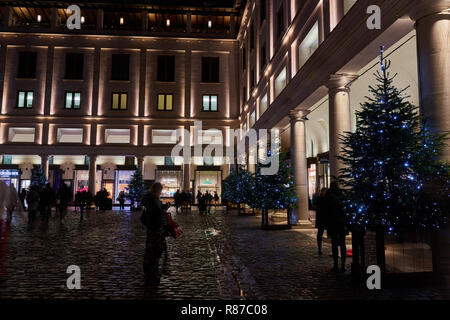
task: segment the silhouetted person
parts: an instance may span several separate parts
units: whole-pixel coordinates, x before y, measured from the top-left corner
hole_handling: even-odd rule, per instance
[[[178,212],[178,208],[180,207],[181,199],[181,195],[179,190],[177,190],[174,195],[174,201],[176,212]]]
[[[202,196],[202,194],[200,190],[197,192],[196,199],[197,199],[197,203],[199,203]]]
[[[46,223],[51,215],[51,210],[52,206],[55,202],[55,196],[53,190],[48,183],[45,187],[41,188],[40,192],[39,193],[39,205],[41,217]]]
[[[143,265],[146,284],[153,285],[159,285],[160,281],[159,268],[159,261],[164,250],[165,246],[165,238],[167,234],[167,218],[166,211],[171,204],[163,204],[160,199],[161,193],[163,188],[161,183],[156,183],[152,185],[149,193],[144,197],[143,202],[145,209],[144,215],[146,220],[147,232],[146,245]]]
[[[25,188],[22,188],[20,194],[19,193],[19,198],[21,202],[23,208],[25,209],[25,201],[27,194],[27,192]]]
[[[79,208],[80,212],[80,223],[83,219],[83,215],[85,207],[85,197],[83,193],[84,192],[78,191],[75,196],[75,206]]]
[[[316,217],[315,226],[318,230],[317,232],[317,236],[318,254],[321,255],[322,253],[322,247],[323,235],[324,231],[327,227],[327,216],[328,212],[326,196],[327,190],[326,188],[322,188],[319,194],[316,198],[315,201]]]
[[[120,210],[124,210],[125,196],[125,195],[124,191],[120,191],[118,198],[119,203],[120,207]]]
[[[346,231],[346,222],[345,215],[342,204],[342,193],[338,186],[337,182],[332,182],[329,189],[326,194],[326,201],[328,209],[328,225],[327,234],[331,236],[333,260],[334,262],[333,272],[339,272],[338,261],[338,247],[340,247],[341,259],[341,272],[345,272],[346,247],[345,243]]]
[[[71,200],[71,192],[68,186],[64,183],[63,182],[60,188],[57,192],[56,196],[58,203],[58,210],[60,214],[60,220],[62,221],[64,218],[67,212],[68,205]]]
[[[38,187],[36,186],[31,186],[27,194],[26,200],[28,205],[28,221],[30,224],[35,220],[36,214],[39,208],[39,196]]]
[[[215,206],[217,206],[219,201],[219,197],[216,191],[214,191],[214,200]]]

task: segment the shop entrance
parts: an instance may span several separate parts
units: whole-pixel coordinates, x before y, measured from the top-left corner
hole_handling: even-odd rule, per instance
[[[207,191],[213,195],[216,191],[220,198],[222,192],[221,188],[222,176],[222,171],[220,170],[211,171],[201,170],[195,170],[195,193],[199,192],[204,193]]]
[[[169,198],[173,197],[177,190],[181,190],[181,185],[182,173],[181,168],[176,167],[172,169],[157,169],[155,173],[155,182],[159,182],[163,185],[163,189],[161,197],[165,198]]]

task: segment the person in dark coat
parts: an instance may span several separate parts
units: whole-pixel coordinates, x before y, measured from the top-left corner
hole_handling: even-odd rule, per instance
[[[328,212],[326,198],[327,188],[321,188],[319,195],[315,198],[315,202],[316,216],[315,226],[318,230],[317,235],[318,255],[322,255],[322,244],[324,231],[327,227],[327,216]]]
[[[27,192],[25,188],[22,188],[20,194],[19,193],[19,198],[22,204],[22,206],[25,210],[26,209],[25,206],[25,201],[27,194]]]
[[[339,260],[338,253],[338,247],[340,248],[341,260],[341,272],[345,272],[346,248],[345,240],[346,234],[346,221],[342,203],[343,196],[337,182],[332,182],[329,189],[325,195],[328,212],[328,225],[327,234],[330,235],[332,244],[332,252],[334,264],[333,272],[339,272],[338,261]]]
[[[59,203],[58,204],[58,210],[60,214],[60,221],[63,221],[65,215],[66,215],[69,202],[71,201],[71,192],[69,187],[64,183],[63,183],[58,191],[56,195],[56,197]]]
[[[159,262],[165,247],[165,238],[167,234],[167,217],[166,212],[170,205],[171,204],[163,204],[160,199],[161,194],[163,187],[161,183],[156,183],[152,185],[149,193],[144,197],[143,202],[145,209],[145,218],[147,230],[146,246],[145,250],[143,266],[146,284],[151,285],[159,285],[160,281],[159,268]]]

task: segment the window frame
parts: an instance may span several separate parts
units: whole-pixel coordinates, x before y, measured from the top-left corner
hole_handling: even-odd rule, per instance
[[[80,110],[81,108],[82,97],[82,93],[78,91],[66,91],[64,95],[64,110]],[[80,94],[80,104],[78,108],[75,108],[74,105],[74,96],[76,93]],[[72,106],[69,108],[67,108],[67,94],[72,94]]]
[[[176,62],[176,56],[174,55],[158,55],[157,58],[157,68],[156,81],[161,82],[175,82]],[[169,66],[170,64],[167,62],[170,60],[169,58],[173,59],[173,70],[172,77],[161,79],[159,78],[161,65],[159,60],[162,59],[164,60],[164,69],[162,73],[168,74]]]
[[[35,95],[34,94],[34,90],[18,90],[16,96],[16,109],[32,109],[34,104],[34,99]],[[24,102],[24,106],[22,107],[19,106],[19,94],[22,92],[26,93],[25,94]],[[32,103],[31,107],[27,107],[26,104],[27,99],[28,95],[31,92],[33,96]]]
[[[201,81],[203,83],[220,83],[220,57],[218,56],[203,56],[202,59]],[[217,67],[218,68],[217,73],[217,81],[215,81],[215,79],[213,69],[213,61],[217,61],[218,62]],[[209,75],[206,80],[204,77],[205,73],[204,66],[207,65],[209,69]]]
[[[157,99],[156,107],[157,111],[167,111],[169,112],[174,110],[174,94],[172,93],[157,93]],[[164,109],[159,109],[159,98],[161,95],[164,96]],[[171,109],[167,109],[167,96],[170,96],[168,95],[172,96],[172,107]]]
[[[130,68],[131,58],[131,54],[127,53],[115,53],[111,54],[111,76],[110,80],[113,81],[130,81]],[[119,76],[118,78],[120,79],[115,79],[114,76],[115,74],[113,70],[115,65],[122,65],[122,63],[116,64],[118,63],[114,63],[114,56],[123,56],[123,57],[127,56],[128,58],[128,73],[126,77],[122,78]]]
[[[19,51],[18,54],[17,68],[16,79],[37,79],[37,71],[38,55],[37,51]],[[25,74],[23,75],[20,74],[21,68],[21,56],[22,54],[29,55],[33,54],[35,59],[34,64],[34,72],[31,73],[29,77],[28,72],[26,67],[27,65],[25,67]],[[32,60],[27,60],[28,63]]]
[[[112,92],[111,95],[111,110],[118,111],[123,111],[128,110],[128,100],[129,102],[128,96],[128,92]],[[119,104],[117,109],[113,108],[114,98],[114,94],[118,94],[119,96]],[[121,106],[122,99],[122,95],[124,94],[127,96],[126,107],[127,108],[123,109],[119,106]]]
[[[65,69],[64,80],[84,80],[84,66],[85,68],[84,61],[84,53],[74,52],[66,52],[65,57]],[[82,66],[78,66],[81,71],[81,77],[68,77],[67,61],[69,55],[77,56],[81,56],[82,57],[80,65]]]
[[[202,94],[202,112],[218,112],[219,110],[219,95],[217,94]],[[217,106],[216,110],[212,110],[211,107],[211,97],[214,96],[215,96],[217,100]],[[204,109],[204,98],[205,96],[209,97],[209,109],[207,110]]]

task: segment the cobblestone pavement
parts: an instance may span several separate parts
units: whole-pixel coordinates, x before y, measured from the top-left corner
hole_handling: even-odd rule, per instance
[[[103,212],[89,212],[85,220],[80,223],[77,213],[70,212],[62,225],[56,217],[51,218],[47,226],[38,219],[30,230],[20,217],[15,216],[11,224],[7,224],[4,215],[0,221],[0,279],[0,298],[45,299],[87,299],[91,298],[100,299],[349,299],[353,298],[402,299],[440,299],[449,297],[448,290],[436,288],[428,289],[403,289],[371,291],[351,286],[349,274],[334,274],[330,273],[331,259],[327,253],[319,257],[316,252],[315,240],[302,230],[265,231],[260,229],[260,217],[240,217],[219,211],[207,216],[201,216],[195,211],[189,214],[177,214],[176,219],[185,233],[178,239],[168,239],[168,254],[162,258],[161,268],[162,274],[161,284],[158,288],[144,287],[142,265],[145,240],[145,231],[139,220],[140,212],[107,211]],[[81,290],[70,290],[66,288],[66,281],[69,276],[66,272],[68,265],[78,265],[81,270]],[[324,243],[324,253],[330,252],[330,244]]]

